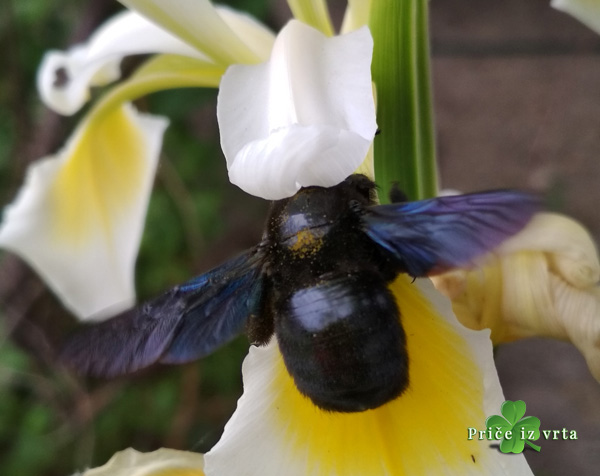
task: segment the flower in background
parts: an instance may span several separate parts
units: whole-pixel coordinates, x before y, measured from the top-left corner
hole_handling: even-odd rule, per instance
[[[600,33],[600,5],[597,0],[552,0],[551,3],[552,7],[570,14],[571,15],[596,32]]]
[[[293,20],[280,34],[276,43],[273,33],[249,16],[224,7],[214,7],[208,0],[180,0],[175,6],[161,1],[124,1],[132,10],[117,15],[100,28],[85,45],[77,45],[65,53],[52,51],[43,60],[37,80],[41,95],[48,106],[65,115],[78,111],[90,97],[90,87],[108,84],[119,77],[119,63],[125,55],[157,52],[129,78],[113,87],[95,104],[60,153],[40,160],[29,169],[25,184],[13,204],[6,208],[0,230],[0,246],[19,254],[38,272],[72,312],[83,319],[102,319],[132,305],[135,299],[134,266],[167,119],[139,113],[130,103],[133,99],[160,90],[185,87],[217,87],[229,64],[251,64],[270,61],[254,67],[263,72],[252,83],[245,72],[233,69],[226,80],[226,92],[219,96],[222,139],[232,180],[247,191],[266,198],[290,196],[302,185],[333,185],[343,180],[364,160],[376,130],[374,105],[369,67],[372,49],[367,29],[330,40],[310,27]],[[243,132],[238,128],[242,117],[250,127]],[[296,9],[302,14],[311,11],[300,2]],[[272,80],[281,76],[289,78],[287,83]],[[350,7],[348,19],[357,16]],[[246,101],[240,109],[240,92]]]
[[[551,337],[570,341],[582,352],[594,377],[600,382],[600,265],[595,245],[589,234],[580,224],[564,216],[547,213],[542,213],[535,216],[525,229],[507,240],[478,267],[470,270],[457,270],[433,278],[436,287],[452,300],[454,312],[462,323],[472,329],[491,328],[491,337],[494,344],[535,336]]]
[[[90,86],[105,85],[119,76],[118,64],[124,55],[157,52],[128,79],[118,84],[99,100],[82,121],[63,150],[34,164],[29,169],[25,183],[14,203],[6,209],[0,229],[0,246],[17,253],[37,271],[73,313],[82,318],[102,318],[132,305],[135,299],[134,284],[134,265],[141,238],[147,206],[162,142],[162,135],[168,123],[167,119],[139,113],[128,101],[158,90],[181,87],[216,87],[230,62],[258,62],[267,58],[273,41],[273,34],[249,16],[224,8],[215,8],[207,1],[201,1],[177,2],[185,9],[170,8],[170,13],[163,13],[164,22],[172,24],[172,15],[185,14],[203,27],[188,32],[185,23],[175,25],[176,33],[171,33],[134,12],[124,12],[111,19],[92,36],[87,44],[75,46],[66,53],[51,51],[44,58],[38,76],[40,94],[48,106],[61,113],[75,113],[88,100]],[[164,5],[157,1],[153,8],[159,12]],[[154,2],[138,2],[151,9]]]
[[[205,476],[203,470],[204,462],[202,454],[168,449],[160,449],[150,453],[142,453],[130,448],[123,451],[118,452],[103,466],[87,470],[76,476]]]

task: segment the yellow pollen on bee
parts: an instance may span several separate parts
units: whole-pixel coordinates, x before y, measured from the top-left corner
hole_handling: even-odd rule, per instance
[[[301,230],[295,234],[293,243],[288,248],[297,258],[304,258],[317,252],[321,249],[323,242],[322,238],[316,235],[310,230]]]

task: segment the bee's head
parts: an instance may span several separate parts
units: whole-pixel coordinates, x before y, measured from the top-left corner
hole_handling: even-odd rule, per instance
[[[288,199],[287,209],[291,212],[318,214],[333,214],[334,217],[338,217],[346,210],[351,202],[358,202],[360,205],[367,206],[375,204],[375,194],[376,186],[373,181],[361,174],[353,174],[340,183],[332,187],[325,187],[313,186],[302,188],[292,197]]]
[[[299,231],[307,229],[315,229],[327,227],[337,222],[343,217],[355,210],[356,206],[368,206],[374,204],[375,184],[365,176],[356,174],[349,177],[339,184],[332,187],[311,186],[300,189],[293,197],[274,202],[270,217],[270,228],[279,230],[280,236],[285,237],[294,235]]]

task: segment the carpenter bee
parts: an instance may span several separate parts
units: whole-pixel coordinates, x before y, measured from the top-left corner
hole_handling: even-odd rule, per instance
[[[299,391],[322,409],[340,412],[357,412],[377,407],[399,396],[409,385],[409,359],[406,348],[406,338],[401,322],[402,302],[397,302],[387,286],[401,272],[416,278],[472,264],[474,259],[495,247],[525,226],[538,207],[537,199],[527,194],[514,191],[496,191],[381,205],[375,205],[375,184],[364,175],[352,175],[335,187],[305,187],[293,196],[273,203],[262,240],[258,245],[220,266],[170,290],[161,296],[104,322],[85,327],[69,341],[63,353],[63,360],[82,373],[108,377],[135,371],[155,363],[184,363],[207,355],[246,329],[250,340],[257,345],[264,345],[275,335],[286,366]]]

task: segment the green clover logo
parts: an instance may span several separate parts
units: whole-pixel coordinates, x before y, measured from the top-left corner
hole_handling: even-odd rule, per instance
[[[522,453],[526,442],[532,448],[539,452],[542,448],[534,444],[529,440],[538,440],[540,436],[540,420],[532,416],[523,418],[526,411],[526,406],[525,402],[520,400],[515,402],[508,400],[501,405],[501,412],[504,417],[497,415],[493,415],[487,418],[485,423],[488,431],[491,430],[492,434],[496,440],[501,440],[500,447],[500,451],[504,453]]]

